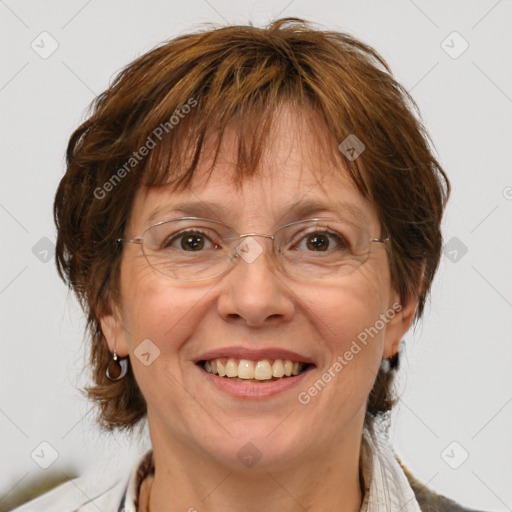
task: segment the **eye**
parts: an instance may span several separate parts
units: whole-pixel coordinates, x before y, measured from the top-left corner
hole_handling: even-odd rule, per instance
[[[184,231],[168,236],[161,245],[162,249],[172,248],[189,252],[200,252],[204,249],[218,249],[220,245],[211,241],[210,237],[200,230],[196,229],[192,230]]]
[[[336,232],[323,230],[325,231],[312,231],[306,234],[296,246],[297,248],[311,252],[324,252],[335,249],[345,250],[349,250],[350,248],[349,244],[344,236]]]

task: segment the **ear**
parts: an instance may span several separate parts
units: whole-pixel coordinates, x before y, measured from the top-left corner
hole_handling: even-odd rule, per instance
[[[384,340],[384,348],[383,357],[387,358],[391,357],[397,353],[399,349],[399,345],[401,340],[412,324],[418,303],[418,297],[412,296],[401,302],[397,293],[394,298],[394,302],[390,303],[388,311],[386,315],[389,319],[386,328]]]
[[[117,354],[121,357],[124,357],[128,355],[129,351],[123,326],[120,313],[117,308],[113,308],[113,312],[109,314],[103,315],[100,318],[100,323],[102,332],[107,342],[110,352],[113,353],[115,348]]]

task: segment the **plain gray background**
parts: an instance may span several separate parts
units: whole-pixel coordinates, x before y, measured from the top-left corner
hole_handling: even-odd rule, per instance
[[[406,349],[400,380],[401,397],[393,417],[393,439],[397,452],[416,477],[435,490],[471,507],[495,511],[512,510],[512,385],[512,276],[511,263],[512,176],[510,147],[512,143],[512,0],[458,1],[395,0],[391,1],[209,0],[168,1],[116,0],[28,1],[0,0],[1,68],[0,78],[2,174],[0,197],[1,249],[0,301],[1,309],[0,496],[45,471],[34,459],[44,464],[57,457],[50,469],[88,471],[111,462],[126,463],[146,448],[147,442],[134,443],[124,437],[98,434],[89,405],[77,389],[84,381],[83,318],[75,301],[57,277],[51,252],[55,235],[51,211],[54,192],[64,171],[64,152],[70,133],[84,118],[87,106],[123,66],[158,43],[209,22],[221,25],[231,23],[262,25],[280,16],[300,16],[333,29],[345,30],[373,45],[388,61],[395,74],[415,98],[454,188],[444,221],[445,251],[423,323],[405,337]]]

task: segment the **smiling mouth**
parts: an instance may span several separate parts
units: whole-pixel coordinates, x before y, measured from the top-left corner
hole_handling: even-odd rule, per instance
[[[268,382],[295,377],[315,366],[313,364],[283,359],[276,359],[272,360],[266,359],[255,361],[245,359],[223,358],[215,358],[217,359],[199,361],[197,364],[207,372],[217,376],[236,381]]]

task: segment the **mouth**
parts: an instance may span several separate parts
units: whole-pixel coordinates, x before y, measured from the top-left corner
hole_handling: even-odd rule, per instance
[[[209,351],[200,355],[193,361],[198,369],[206,384],[216,390],[233,398],[244,399],[270,399],[300,386],[309,373],[317,367],[316,361],[305,355],[278,347],[259,348],[239,346],[230,346]]]
[[[281,380],[291,379],[298,376],[314,367],[312,363],[287,359],[260,359],[256,360],[246,359],[224,358],[212,358],[214,359],[202,360],[195,363],[206,372],[222,378],[240,382],[265,383]]]

